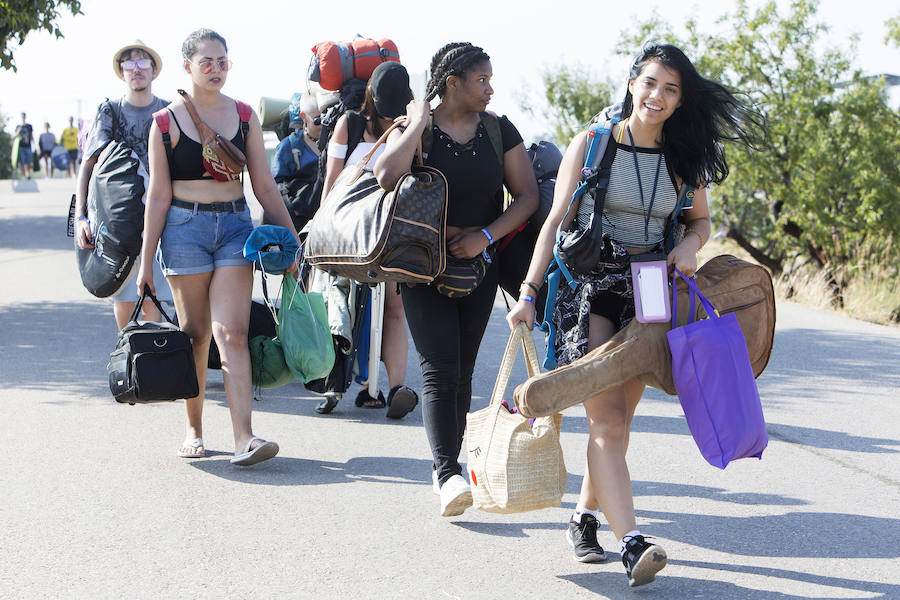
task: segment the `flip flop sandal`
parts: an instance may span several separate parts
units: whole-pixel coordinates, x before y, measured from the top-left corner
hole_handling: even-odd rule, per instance
[[[356,407],[371,409],[383,409],[386,405],[385,399],[381,391],[378,392],[378,397],[374,398],[370,395],[367,387],[363,387],[356,397],[355,402]]]
[[[230,460],[231,464],[238,466],[249,466],[269,459],[275,456],[279,452],[279,447],[277,443],[257,437],[253,437],[248,442],[243,453],[235,456]],[[262,442],[254,448],[250,449],[254,441]]]
[[[418,403],[418,396],[414,391],[404,385],[393,386],[389,392],[387,402],[388,410],[386,416],[392,419],[401,419],[413,410]]]
[[[207,453],[202,438],[198,437],[191,440],[186,440],[178,450],[177,455],[182,458],[203,458],[207,456]],[[195,453],[185,452],[182,448],[189,447],[195,449],[204,448],[203,453]]]

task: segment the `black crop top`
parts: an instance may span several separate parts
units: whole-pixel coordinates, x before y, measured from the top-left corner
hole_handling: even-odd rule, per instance
[[[182,180],[189,180],[212,179],[211,175],[207,172],[202,162],[202,144],[186,135],[171,110],[167,109],[179,129],[179,140],[172,150],[169,163],[170,174],[173,181]],[[245,154],[246,148],[243,132],[245,122],[239,121],[238,132],[230,141]]]

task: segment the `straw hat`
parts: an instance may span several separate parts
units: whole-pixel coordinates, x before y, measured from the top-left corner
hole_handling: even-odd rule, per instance
[[[141,50],[149,54],[155,63],[156,67],[153,77],[154,80],[162,70],[162,61],[158,53],[139,40],[136,40],[132,43],[124,46],[115,52],[113,59],[113,68],[116,76],[124,81],[124,76],[119,67],[119,58],[125,50],[137,49]]]

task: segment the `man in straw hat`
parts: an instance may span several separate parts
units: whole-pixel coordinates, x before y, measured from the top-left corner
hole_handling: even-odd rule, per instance
[[[116,51],[112,56],[113,70],[117,77],[125,83],[125,93],[120,99],[103,101],[99,106],[89,134],[83,146],[83,157],[77,180],[75,199],[75,245],[80,248],[92,248],[91,226],[87,212],[87,198],[89,182],[99,155],[109,141],[123,142],[135,152],[145,168],[149,171],[148,154],[148,139],[153,113],[168,106],[169,101],[161,99],[152,94],[152,83],[162,69],[162,61],[158,53],[138,39]],[[125,326],[138,298],[135,286],[125,283],[114,297],[114,312],[119,330]],[[154,268],[154,281],[158,300],[172,302],[171,292],[156,262]],[[159,313],[150,301],[145,301],[143,317],[147,320],[160,320]],[[137,272],[136,264],[132,273]]]

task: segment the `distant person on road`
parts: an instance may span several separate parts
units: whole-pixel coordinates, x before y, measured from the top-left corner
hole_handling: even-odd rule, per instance
[[[451,43],[441,48],[432,58],[425,100],[411,100],[406,109],[408,121],[404,131],[393,130],[374,171],[381,187],[391,191],[401,176],[409,170],[426,127],[430,127],[432,144],[424,163],[441,171],[447,179],[448,195],[446,236],[448,256],[476,263],[491,245],[522,225],[538,207],[538,192],[533,170],[518,130],[507,118],[490,115],[485,112],[494,92],[491,83],[493,72],[490,58],[481,48],[468,43]],[[469,294],[454,298],[441,293],[432,285],[401,285],[401,294],[407,322],[420,359],[423,382],[423,419],[433,458],[432,488],[440,495],[440,516],[456,516],[472,505],[471,490],[458,461],[472,397],[472,378],[478,351],[492,311],[499,280],[499,263],[486,263],[485,276]],[[505,211],[498,195],[505,183],[514,200]],[[437,95],[442,99],[431,115],[429,101]]]
[[[56,145],[56,137],[51,131],[50,123],[45,121],[45,131],[41,133],[38,140],[38,144],[40,152],[40,158],[43,160],[45,177],[52,178],[55,171],[51,154],[53,149]]]
[[[78,141],[79,129],[74,124],[74,117],[69,116],[69,126],[62,131],[61,136],[61,144],[67,152],[69,156],[69,162],[67,170],[67,176],[70,177],[75,174],[78,164]]]
[[[297,230],[301,230],[312,217],[319,204],[321,187],[317,188],[319,151],[318,142],[322,127],[320,119],[321,112],[314,94],[307,92],[302,94],[296,94],[289,107],[289,126],[293,131],[277,144],[271,163],[271,172],[287,207]]]
[[[83,156],[76,184],[75,243],[78,248],[92,248],[91,224],[87,214],[87,199],[89,183],[99,155],[110,141],[124,142],[137,154],[145,168],[149,169],[148,150],[148,138],[153,113],[170,103],[152,94],[152,83],[162,69],[161,58],[156,52],[138,40],[119,49],[113,56],[114,73],[125,83],[125,93],[121,98],[100,104],[89,133],[83,144]],[[131,283],[126,282],[113,298],[115,320],[120,330],[125,326],[140,296]],[[156,286],[157,298],[161,301],[172,302],[172,295],[158,262],[153,258],[152,263]],[[150,300],[145,300],[143,308],[143,319],[157,322],[162,316]],[[139,260],[131,270],[135,276],[140,269]]]
[[[577,286],[560,285],[552,318],[558,329],[554,343],[558,365],[566,365],[607,341],[636,316],[630,269],[631,255],[667,251],[667,262],[690,277],[697,269],[697,253],[709,238],[711,228],[705,186],[723,181],[729,173],[721,142],[726,139],[752,144],[758,117],[725,88],[700,76],[684,53],[672,45],[648,44],[632,64],[622,109],[623,120],[613,126],[611,140],[615,153],[605,199],[603,222],[610,239],[607,254],[589,275],[575,275]],[[664,549],[638,531],[626,454],[632,418],[645,386],[637,378],[584,401],[589,433],[586,467],[578,503],[568,525],[567,538],[580,562],[603,562],[606,554],[596,539],[600,509],[619,542],[619,549],[631,587],[649,583],[668,560]],[[579,230],[588,229],[595,199],[589,191],[567,212],[573,193],[582,178],[587,131],[572,138],[559,169],[552,209],[541,230],[518,302],[506,318],[512,328],[523,321],[530,329],[536,320],[534,299],[553,254],[557,228],[577,219]],[[673,249],[665,247],[666,224],[684,185],[696,187],[691,208],[685,211],[686,230]]]
[[[33,166],[33,152],[32,147],[34,143],[34,134],[32,125],[27,122],[26,113],[21,113],[22,123],[16,127],[14,134],[19,137],[18,164],[23,179],[30,179]]]
[[[242,172],[233,173],[206,154],[187,103],[193,105],[199,119],[243,152],[255,196],[273,224],[280,225],[297,235],[269,168],[260,122],[253,109],[221,93],[232,65],[224,38],[210,29],[201,29],[191,33],[182,45],[183,68],[190,77],[190,93],[156,115],[150,134],[150,187],[146,206],[141,268],[136,287],[155,286],[151,265],[157,246],[166,277],[171,285],[180,326],[191,338],[200,393],[197,397],[186,399],[186,437],[176,454],[186,458],[205,457],[202,416],[210,340],[214,335],[220,355],[227,400],[231,416],[235,449],[231,464],[249,466],[276,456],[279,444],[254,436],[251,420],[253,402],[248,334],[253,278],[252,263],[243,257],[242,249],[254,226],[243,192]],[[286,276],[297,276],[297,263]]]

